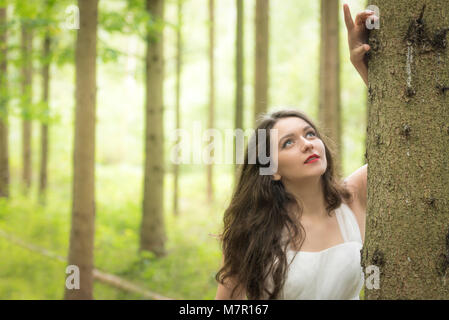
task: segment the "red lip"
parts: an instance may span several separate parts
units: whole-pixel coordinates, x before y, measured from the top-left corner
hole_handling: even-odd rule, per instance
[[[304,163],[308,163],[307,162],[310,158],[317,157],[315,158],[320,158],[317,154],[313,154],[309,156]],[[317,160],[313,160],[313,162],[315,161]]]

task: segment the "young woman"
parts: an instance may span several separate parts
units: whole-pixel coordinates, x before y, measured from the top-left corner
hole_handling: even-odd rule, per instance
[[[215,299],[358,299],[363,282],[363,276],[360,264],[360,253],[364,239],[367,192],[367,165],[363,166],[341,182],[336,178],[333,148],[326,137],[321,134],[313,121],[303,113],[296,110],[282,110],[261,116],[256,129],[266,130],[266,138],[261,138],[255,134],[246,150],[245,161],[241,168],[239,179],[230,204],[224,214],[224,229],[220,237],[223,253],[223,264],[216,276],[218,287]],[[365,24],[366,19],[371,16],[375,18],[374,13],[365,11],[358,14],[354,23],[346,3],[344,9],[351,61],[367,84],[367,66],[363,57],[369,49]],[[275,150],[277,154],[276,169],[272,175],[260,175],[260,168],[268,167],[257,160],[255,164],[248,163],[249,153],[257,154],[261,149]],[[270,135],[270,129],[277,129],[277,137]]]

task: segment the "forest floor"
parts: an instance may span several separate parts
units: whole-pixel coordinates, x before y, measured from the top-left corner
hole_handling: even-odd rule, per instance
[[[221,253],[218,242],[211,234],[219,234],[222,222],[222,215],[230,193],[231,180],[229,175],[218,172],[215,187],[217,199],[211,207],[207,205],[205,199],[205,175],[201,173],[183,173],[180,183],[181,187],[179,203],[181,210],[179,217],[175,217],[172,212],[172,175],[166,174],[165,219],[167,256],[157,259],[150,253],[140,253],[138,249],[141,215],[140,171],[133,168],[105,166],[97,166],[95,241],[94,261],[97,269],[119,276],[153,292],[174,299],[214,299],[217,286],[214,278],[221,262]],[[22,196],[18,184],[12,184],[12,196],[10,201],[0,201],[0,229],[29,243],[44,248],[66,258],[68,250],[71,214],[70,177],[60,175],[60,171],[49,187],[47,204],[43,206],[38,204],[36,193],[32,190],[29,197]],[[0,238],[0,299],[63,299],[66,275],[66,264],[30,251]],[[143,299],[141,295],[120,290],[96,281],[94,285],[94,299]]]

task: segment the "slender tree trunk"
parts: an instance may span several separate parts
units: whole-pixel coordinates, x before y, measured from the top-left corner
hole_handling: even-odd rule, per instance
[[[164,169],[163,126],[163,92],[164,70],[163,41],[163,27],[157,30],[148,30],[146,61],[146,101],[145,130],[146,134],[145,139],[145,163],[143,205],[143,214],[141,228],[140,249],[152,252],[157,256],[161,256],[165,254],[165,244],[166,238],[163,211]],[[162,24],[164,17],[164,0],[146,0],[146,7],[152,18]]]
[[[8,140],[8,92],[7,88],[8,84],[7,79],[7,31],[6,27],[7,21],[6,7],[0,8],[0,198],[5,197],[9,197],[9,163]]]
[[[236,0],[237,17],[236,36],[236,52],[235,71],[236,80],[235,113],[235,129],[243,129],[243,115],[244,93],[244,23],[244,0]],[[239,164],[235,163],[234,170],[234,176],[233,183],[235,187],[238,177],[238,172]],[[239,146],[234,142],[234,153],[233,158],[236,162],[236,151]]]
[[[327,129],[327,134],[335,144],[336,160],[336,170],[341,177],[342,172],[341,167],[342,155],[341,136],[340,92],[339,69],[339,16],[340,8],[338,0],[321,0],[321,38],[320,45],[321,49],[320,54],[320,84],[319,107],[319,115],[320,123]]]
[[[181,78],[182,56],[182,10],[183,0],[177,0],[178,12],[177,44],[176,63],[176,112],[175,110],[176,118],[176,128],[180,128],[180,105],[181,83]],[[179,215],[179,164],[175,163],[173,166],[174,182],[173,205],[174,210],[174,215]],[[180,141],[176,141],[177,146]]]
[[[449,60],[447,41],[449,22],[449,2],[445,0],[383,0],[372,3],[379,7],[380,27],[371,31],[369,42],[371,49],[369,64],[369,112],[367,148],[368,152],[368,201],[365,243],[361,259],[364,266],[375,265],[380,269],[380,280],[379,289],[365,289],[365,299],[449,299],[449,114],[448,110]]]
[[[210,65],[209,72],[209,97],[208,128],[210,129],[214,128],[215,98],[215,60],[214,56],[215,40],[214,31],[215,33],[214,0],[209,0],[209,61]],[[208,203],[212,203],[214,194],[213,185],[213,163],[209,163],[211,164],[207,164],[207,197]],[[214,150],[212,149],[210,154],[212,158],[214,155]],[[210,143],[213,143],[213,139],[212,137]]]
[[[45,122],[41,124],[41,153],[40,172],[39,197],[42,204],[45,204],[46,200],[46,192],[48,176],[47,168],[48,166],[48,149],[49,145],[48,140],[48,124],[46,120],[43,121]],[[49,110],[49,85],[50,79],[49,75],[50,63],[49,59],[50,55],[50,50],[51,40],[48,32],[44,37],[43,51],[44,63],[42,69],[42,79],[43,83],[42,100],[45,105],[45,114],[48,114]]]
[[[76,80],[75,95],[76,99],[75,122],[74,149],[73,203],[68,264],[78,266],[80,275],[80,289],[65,289],[65,299],[93,299],[94,238],[95,224],[95,126],[96,104],[96,57],[98,6],[98,0],[79,0],[78,4],[80,12],[80,28],[77,34],[75,55],[76,71]]]
[[[32,54],[32,49],[33,33],[32,29],[27,22],[22,25],[22,36],[21,40],[22,46],[22,104],[22,161],[23,165],[22,178],[24,185],[24,190],[27,194],[31,186],[32,176],[31,141],[32,143],[32,75],[33,71]]]
[[[259,114],[267,112],[268,106],[269,68],[268,69],[269,61],[269,0],[256,0],[255,25],[255,37],[256,41],[255,46],[255,84],[254,82],[255,90],[255,118],[256,120]]]

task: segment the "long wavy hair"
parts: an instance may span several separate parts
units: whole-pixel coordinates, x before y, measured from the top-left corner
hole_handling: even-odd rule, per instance
[[[336,175],[333,149],[334,143],[325,135],[320,133],[315,124],[303,112],[293,109],[281,109],[268,114],[259,115],[256,128],[246,148],[244,163],[239,166],[237,183],[232,195],[231,201],[224,213],[224,227],[219,237],[225,263],[215,276],[216,281],[224,285],[226,278],[232,279],[233,286],[231,298],[239,287],[244,289],[248,299],[276,299],[280,297],[285,281],[288,265],[286,250],[291,243],[299,244],[298,251],[305,239],[305,231],[298,218],[302,215],[303,207],[291,193],[287,192],[282,182],[273,180],[271,175],[261,175],[258,170],[269,165],[260,163],[258,156],[254,164],[248,163],[249,151],[259,155],[258,150],[270,150],[270,131],[279,119],[289,117],[299,117],[311,125],[315,130],[316,136],[323,141],[327,162],[327,169],[321,178],[327,213],[330,214],[342,204],[342,198],[351,201],[352,195]],[[267,133],[265,139],[258,139],[258,129],[265,129]]]

